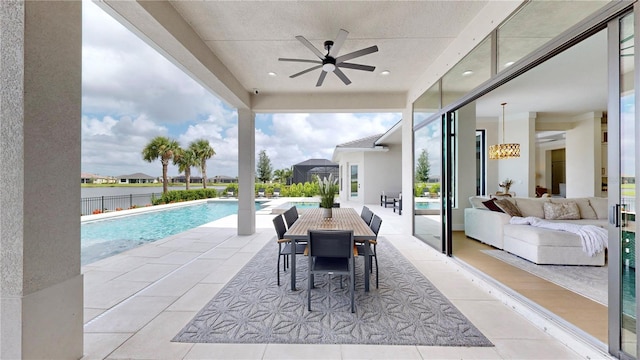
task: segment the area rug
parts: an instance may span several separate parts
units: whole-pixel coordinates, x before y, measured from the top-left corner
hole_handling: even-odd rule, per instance
[[[501,250],[482,250],[482,252],[507,263],[553,283],[597,302],[606,306],[608,302],[608,268],[605,266],[586,266],[538,265],[522,258]]]
[[[341,290],[338,276],[316,276],[315,283],[316,288],[312,290],[312,312],[307,310],[307,258],[299,255],[297,263],[297,291],[290,291],[290,272],[281,273],[281,287],[276,284],[277,247],[275,240],[264,247],[175,337],[172,341],[198,343],[275,343],[298,344],[368,344],[446,346],[494,346],[489,340],[391,245],[381,236],[377,248],[380,270],[379,289],[375,288],[375,268],[371,277],[371,291],[365,294],[363,280],[363,257],[356,258],[356,312],[351,314],[348,281]]]

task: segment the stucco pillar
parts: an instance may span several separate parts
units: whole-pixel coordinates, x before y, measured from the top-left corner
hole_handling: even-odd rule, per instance
[[[408,235],[413,235],[414,198],[413,193],[413,186],[414,176],[413,172],[414,166],[414,153],[413,130],[413,105],[409,102],[402,112],[402,127],[401,131],[402,139],[402,183],[403,205],[403,210],[402,233]]]
[[[49,2],[0,0],[0,137],[2,145],[0,149],[0,254],[0,359],[30,358],[80,358],[83,353],[83,285],[80,270],[80,163],[82,27],[81,1]]]
[[[238,199],[238,235],[250,235],[254,233],[256,229],[255,208],[255,170],[256,166],[255,157],[255,115],[251,110],[238,109],[238,180],[239,184]]]

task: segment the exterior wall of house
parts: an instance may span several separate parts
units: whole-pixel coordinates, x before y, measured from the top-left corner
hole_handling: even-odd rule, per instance
[[[1,29],[0,34],[0,80],[3,91],[0,95],[0,136],[3,148],[0,158],[3,187],[0,191],[0,242],[2,266],[0,280],[0,359],[62,359],[81,358],[83,354],[83,279],[80,269],[80,189],[74,181],[68,181],[69,174],[80,174],[81,86],[82,2],[1,1],[0,6]],[[55,211],[50,210],[55,203]]]
[[[389,146],[389,151],[383,152],[364,152],[364,168],[366,172],[366,176],[363,181],[364,199],[364,204],[379,204],[382,191],[391,192],[402,192],[402,182],[401,145]]]

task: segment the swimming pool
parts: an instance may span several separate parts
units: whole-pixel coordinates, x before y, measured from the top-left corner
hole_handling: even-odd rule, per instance
[[[440,209],[440,202],[430,201],[426,202],[416,202],[415,205],[415,209],[432,209],[437,210],[435,209]]]
[[[108,219],[85,222],[81,223],[81,260],[82,266],[150,242],[158,240],[222,218],[229,215],[236,214],[238,210],[238,205],[236,201],[227,201],[223,202],[208,202],[158,211],[153,211],[135,215],[123,216]],[[261,203],[256,201],[256,209],[260,209]]]

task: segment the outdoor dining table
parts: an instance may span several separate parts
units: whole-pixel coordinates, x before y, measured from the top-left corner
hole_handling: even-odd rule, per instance
[[[357,243],[365,243],[376,238],[375,234],[367,224],[353,208],[332,208],[332,218],[324,218],[322,208],[314,208],[301,212],[300,216],[284,235],[284,238],[289,239],[293,242],[303,242],[308,241],[308,230],[353,230],[354,240]],[[369,281],[370,265],[369,256],[370,246],[364,246],[364,277],[365,291],[369,291]],[[291,246],[292,251],[291,256],[291,290],[296,291],[296,256],[295,252],[296,246]]]

